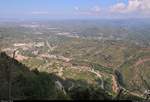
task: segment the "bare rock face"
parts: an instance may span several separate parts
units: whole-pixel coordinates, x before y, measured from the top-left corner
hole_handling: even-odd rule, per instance
[[[146,99],[150,99],[150,90],[145,90],[144,95],[144,96]]]
[[[63,92],[66,96],[66,92],[63,85],[62,85],[60,81],[56,80],[58,81],[55,81],[56,88],[59,90],[63,91]]]

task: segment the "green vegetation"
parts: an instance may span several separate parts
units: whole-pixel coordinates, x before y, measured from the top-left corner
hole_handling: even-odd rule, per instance
[[[137,53],[135,53],[135,57],[134,57],[130,59],[120,66],[118,70],[121,72],[123,77],[124,81],[125,84],[127,89],[134,91],[132,92],[142,93],[146,90],[149,89],[149,86],[145,85],[145,83],[142,79],[142,77],[145,79],[148,84],[150,84],[149,80],[148,79],[150,78],[149,75],[150,71],[149,70],[149,60],[148,60],[144,62],[145,59],[149,58],[149,53],[150,55],[149,51],[141,51]],[[143,62],[140,62],[142,61],[143,59]],[[141,58],[141,61],[140,60]]]
[[[56,100],[60,99],[69,100],[75,100],[84,99],[88,100],[103,99],[111,99],[118,100],[124,99],[139,100],[143,100],[142,96],[145,90],[150,89],[150,66],[150,59],[150,49],[149,45],[150,40],[148,22],[140,23],[134,23],[119,21],[114,22],[110,20],[109,22],[105,21],[85,21],[87,22],[75,21],[75,22],[71,20],[66,22],[61,21],[59,22],[39,22],[35,24],[40,25],[45,25],[44,27],[42,26],[35,28],[30,27],[33,23],[29,22],[3,24],[0,24],[0,52],[4,51],[5,53],[0,53],[0,93],[0,99],[8,99],[9,71],[10,67],[12,70],[11,76],[12,82],[12,92],[11,94],[13,99],[41,99]],[[120,94],[116,92],[115,88],[120,88],[119,86],[123,87],[124,91]],[[14,59],[10,57],[16,48],[17,50],[16,55]],[[25,23],[29,23],[29,27],[22,27]],[[57,29],[47,29],[52,27]]]
[[[92,65],[92,68],[96,69],[94,70],[98,70],[98,71],[110,74],[113,74],[113,69],[111,68],[109,68],[102,66],[101,65],[92,63],[91,67]]]
[[[46,99],[50,100],[55,99],[74,99],[75,97],[78,99],[87,99],[87,97],[85,97],[83,93],[87,90],[90,92],[85,94],[91,97],[95,98],[94,94],[98,93],[100,89],[95,90],[91,89],[93,87],[85,83],[84,85],[91,87],[89,90],[89,88],[85,88],[85,91],[83,87],[83,86],[76,90],[76,87],[72,88],[74,89],[66,95],[60,90],[57,89],[54,83],[55,80],[61,80],[59,81],[63,80],[52,74],[48,74],[43,72],[39,72],[38,70],[29,71],[29,68],[26,67],[17,61],[13,59],[8,57],[5,53],[1,53],[0,56],[0,63],[4,62],[2,63],[4,64],[0,64],[1,66],[1,68],[6,68],[7,64],[9,68],[13,68],[12,79],[12,92],[11,94],[13,99]],[[6,84],[5,87],[1,87],[0,90],[3,90],[3,93],[0,94],[0,99],[7,99],[7,93],[8,91],[4,89],[7,89],[7,80],[5,79],[5,75],[4,70],[6,69],[0,70],[1,74],[1,78],[2,77],[0,81],[4,81],[4,83],[1,83],[1,86],[5,86],[3,85]],[[100,97],[103,98],[101,99],[106,98],[111,96],[106,95],[106,97],[105,97],[103,91],[100,95],[104,95]],[[73,81],[76,84],[81,85],[83,84],[79,82],[81,81]],[[65,84],[66,83],[70,80],[64,80]],[[78,96],[78,93],[82,94],[80,95],[82,96]],[[95,93],[90,93],[94,91]],[[93,96],[90,95],[93,94]],[[82,77],[81,79],[83,80]],[[73,91],[74,90],[76,91]],[[97,94],[98,95],[100,94]]]

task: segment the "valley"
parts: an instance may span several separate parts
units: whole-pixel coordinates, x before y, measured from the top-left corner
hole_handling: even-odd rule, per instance
[[[70,21],[52,22],[48,21],[46,22],[17,22],[6,24],[8,23],[0,23],[0,51],[6,53],[6,55],[16,61],[22,65],[27,67],[29,71],[38,71],[34,73],[41,73],[54,74],[57,78],[51,79],[56,84],[52,84],[52,87],[58,88],[57,96],[60,90],[61,96],[65,99],[79,99],[85,98],[82,93],[86,93],[88,91],[86,95],[89,93],[92,99],[99,98],[103,100],[102,93],[107,96],[104,98],[113,99],[117,98],[124,99],[130,99],[141,100],[145,99],[144,92],[150,88],[150,49],[150,39],[149,28],[145,28],[143,33],[143,26],[149,27],[150,23],[139,23],[137,29],[134,25],[125,23],[125,21],[110,21],[106,30],[105,26],[107,21]],[[19,94],[18,97],[14,95],[15,99],[23,97],[30,98],[25,95],[22,95],[21,91],[15,92],[14,90],[14,94]],[[13,74],[22,73],[23,76],[24,71],[23,71],[17,67],[13,73]],[[1,67],[5,67],[1,61],[4,59],[0,60]],[[121,22],[122,26],[115,23],[117,22]],[[12,67],[9,61],[8,59],[8,66]],[[53,97],[50,96],[45,98],[51,99]],[[27,81],[26,76],[23,80]],[[15,64],[14,66],[19,66],[19,64]],[[122,88],[123,92],[119,93]],[[1,68],[1,74],[3,71]],[[136,29],[135,31],[131,28]],[[3,61],[6,63],[7,61]],[[143,38],[144,33],[145,35]]]

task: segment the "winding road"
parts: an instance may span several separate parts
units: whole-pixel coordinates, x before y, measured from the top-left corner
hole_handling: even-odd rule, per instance
[[[101,75],[100,76],[99,72],[97,72],[93,69],[88,71],[95,74],[96,74],[99,79],[100,77],[101,83],[101,88],[104,89],[104,82]]]

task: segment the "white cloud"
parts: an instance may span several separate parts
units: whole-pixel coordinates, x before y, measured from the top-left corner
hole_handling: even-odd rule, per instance
[[[31,13],[31,14],[38,15],[45,15],[50,13],[47,11],[34,11],[32,12]]]
[[[141,7],[140,7],[143,12],[144,13],[146,14],[150,14],[150,0],[145,0],[141,3]]]
[[[92,9],[92,11],[96,12],[100,12],[101,10],[102,9],[98,6],[94,6]]]
[[[101,11],[101,8],[98,6],[94,6],[88,9],[80,9],[80,8],[76,6],[75,8],[74,6],[75,12],[76,10],[75,14],[80,15],[87,15],[92,16],[99,15]]]
[[[79,7],[75,6],[74,8],[77,12],[79,9]]]
[[[133,12],[139,10],[142,2],[142,0],[129,0],[129,2],[127,6],[127,10],[125,11],[129,12]]]
[[[111,7],[110,8],[110,12],[117,13],[132,13],[137,12],[143,14],[148,14],[149,13],[150,15],[150,0],[129,0],[128,3],[129,4],[126,4],[122,2],[120,2],[116,4]]]
[[[114,17],[118,18],[117,17],[121,18],[124,17],[122,18],[126,17],[124,18],[130,17],[128,18],[133,17],[150,17],[150,0],[128,0],[128,2],[126,3],[122,2],[122,0],[117,0],[119,1],[115,4],[111,6],[107,7],[101,7],[100,5],[96,5],[85,9],[86,8],[80,8],[77,6],[74,7],[75,11],[75,14],[80,15],[96,16],[103,17]]]
[[[119,12],[124,12],[125,8],[126,10],[126,5],[123,3],[118,3],[116,4],[111,7],[110,8],[110,12],[119,13],[117,12],[121,13]]]

